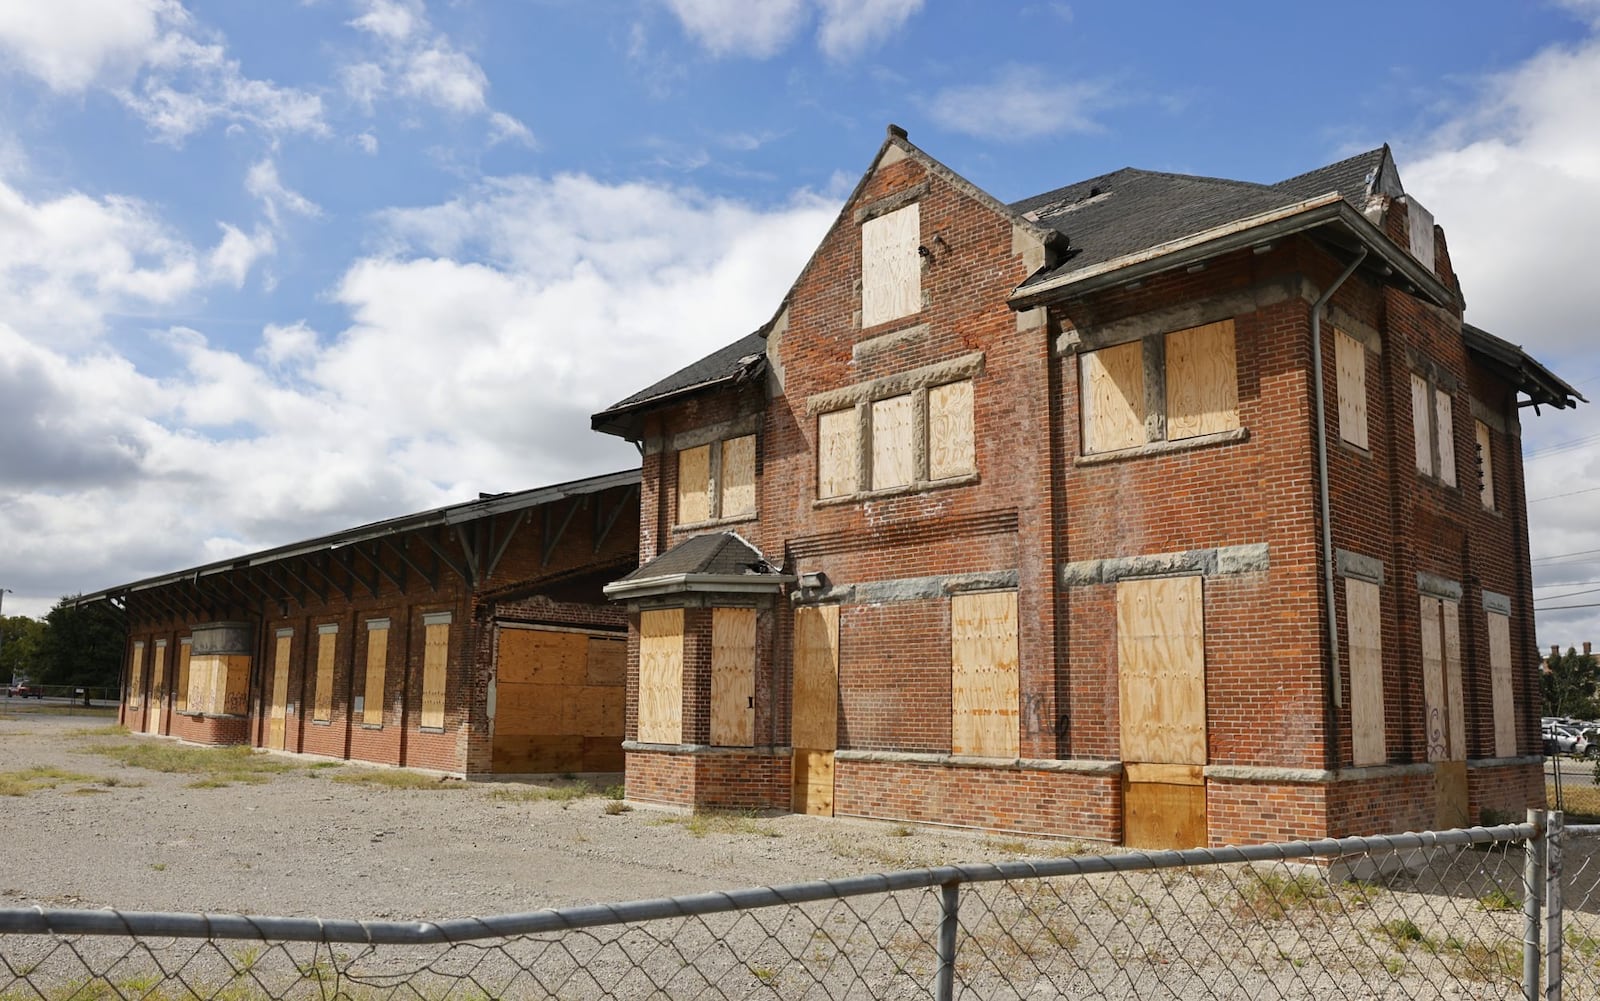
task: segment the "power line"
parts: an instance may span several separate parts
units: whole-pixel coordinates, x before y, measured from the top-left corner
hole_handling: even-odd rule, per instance
[[[1541,607],[1535,603],[1534,611],[1549,611],[1593,608],[1600,607],[1600,602],[1593,603],[1570,605]]]
[[[1529,499],[1528,503],[1530,504],[1548,500],[1556,499],[1600,491],[1600,486],[1557,494]]]

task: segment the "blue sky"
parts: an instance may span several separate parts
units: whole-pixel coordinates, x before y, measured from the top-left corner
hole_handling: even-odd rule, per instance
[[[1444,225],[1474,321],[1522,345],[1600,399],[1589,290],[1600,204],[1600,2],[1294,5],[1106,4],[961,0],[212,0],[55,0],[0,5],[0,580],[9,613],[42,614],[55,599],[404,512],[625,467],[637,460],[627,445],[587,432],[587,415],[765,321],[894,121],[927,151],[1007,201],[1127,165],[1271,182],[1389,141],[1407,187]],[[1588,409],[1524,418],[1541,644],[1600,640],[1600,609],[1555,609],[1600,601],[1600,421]]]

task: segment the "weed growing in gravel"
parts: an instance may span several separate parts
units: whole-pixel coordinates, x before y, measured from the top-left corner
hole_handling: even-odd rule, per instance
[[[34,766],[29,768],[7,772],[0,772],[0,795],[21,796],[44,789],[54,788],[62,784],[97,781],[96,777],[47,766]]]
[[[1238,917],[1261,921],[1282,920],[1293,911],[1319,908],[1329,895],[1327,887],[1319,877],[1307,874],[1290,877],[1274,873],[1249,870],[1239,891],[1241,899],[1234,909]]]
[[[611,800],[606,803],[603,809],[604,814],[610,816],[615,816],[631,811],[633,808],[626,803],[619,800]]]
[[[116,724],[89,728],[76,728],[67,732],[67,736],[74,737],[121,736],[126,736],[129,732],[126,727]]]
[[[191,788],[215,788],[237,783],[261,783],[269,781],[272,775],[296,770],[301,766],[270,755],[258,753],[245,746],[204,748],[152,742],[92,745],[84,749],[88,752],[105,756],[128,766],[172,774],[191,774],[203,777],[190,785]]]
[[[1432,944],[1419,927],[1411,919],[1402,917],[1390,920],[1378,926],[1377,930],[1397,946],[1403,947],[1416,944],[1433,950]]]
[[[626,792],[625,784],[620,783],[608,786],[602,791],[602,795],[608,799],[618,801],[625,799]]]
[[[1518,901],[1502,888],[1495,888],[1479,898],[1480,905],[1487,911],[1495,912],[1500,911],[1508,911],[1520,909]]]
[[[1564,784],[1560,801],[1561,807],[1565,811],[1567,824],[1600,822],[1600,787],[1588,786],[1580,786],[1575,781]],[[1554,783],[1546,783],[1546,801],[1553,809],[1558,802]]]
[[[342,771],[331,776],[331,781],[400,790],[453,790],[467,788],[466,783],[448,777],[398,769],[371,769],[363,768],[349,771]]]
[[[668,816],[653,822],[654,826],[678,825],[683,827],[696,838],[703,838],[709,834],[752,835],[764,837],[780,837],[781,833],[769,825],[762,823],[753,811],[734,811],[708,810],[685,816]]]
[[[1565,934],[1565,940],[1568,946],[1577,951],[1586,959],[1591,959],[1600,953],[1600,938],[1584,932],[1579,929],[1569,927]]]
[[[504,786],[493,789],[489,794],[490,800],[510,802],[569,801],[599,795],[587,782],[579,781],[571,784],[552,786]]]

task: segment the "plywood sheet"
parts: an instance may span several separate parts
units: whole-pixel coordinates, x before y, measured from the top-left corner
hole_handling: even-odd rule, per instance
[[[1207,753],[1202,579],[1197,576],[1123,581],[1117,585],[1117,631],[1121,725],[1121,751],[1123,761],[1204,765]]]
[[[1469,813],[1469,794],[1466,762],[1462,760],[1452,761],[1440,761],[1435,764],[1436,817],[1434,830],[1444,830],[1465,827],[1472,823]]]
[[[796,609],[795,617],[791,746],[795,748],[832,751],[837,747],[838,675],[839,665],[838,629],[839,611],[838,606],[817,606]]]
[[[720,484],[722,517],[737,517],[756,514],[756,437],[751,434],[722,441]]]
[[[1415,459],[1415,467],[1420,473],[1430,474],[1434,473],[1431,431],[1432,409],[1428,384],[1419,374],[1411,373],[1411,395]]]
[[[928,393],[929,478],[935,480],[975,473],[974,389],[972,381],[965,380],[931,388]]]
[[[1015,592],[957,595],[951,597],[952,687],[952,754],[1013,758],[1019,754],[1019,694],[1017,628],[1017,596]]]
[[[1145,391],[1142,341],[1129,343],[1079,355],[1083,448],[1084,453],[1098,453],[1136,446],[1145,442]]]
[[[1443,391],[1436,390],[1434,394],[1435,408],[1435,428],[1440,466],[1437,474],[1443,483],[1454,486],[1457,481],[1455,443],[1451,396]]]
[[[917,250],[920,238],[920,209],[916,202],[902,208],[867,221],[861,228],[862,248],[862,327],[869,327],[915,313],[921,309],[921,265]]]
[[[499,647],[496,671],[498,685],[529,683],[548,685],[580,685],[586,683],[589,669],[590,637],[584,633],[542,629],[500,628],[499,633]]]
[[[497,685],[496,698],[495,739],[512,734],[563,734],[563,697],[566,690],[560,686],[522,683],[513,685]]]
[[[1442,630],[1445,679],[1445,690],[1449,723],[1449,759],[1454,760],[1465,760],[1466,754],[1465,719],[1458,603],[1451,601],[1442,601],[1440,606]]]
[[[450,623],[436,623],[426,625],[424,631],[424,654],[422,702],[419,723],[421,727],[442,728],[445,724],[446,689],[448,671]]]
[[[318,636],[318,650],[315,679],[313,721],[331,721],[337,634],[330,632],[320,632]]]
[[[876,490],[909,484],[915,477],[915,456],[913,439],[914,401],[910,393],[874,402],[871,408],[872,434],[872,488]]]
[[[605,685],[624,686],[626,679],[627,645],[625,638],[589,636],[587,642],[585,683],[591,685]]]
[[[1124,773],[1124,819],[1123,842],[1126,847],[1145,849],[1181,849],[1205,846],[1208,842],[1206,811],[1206,791],[1203,778],[1197,780],[1181,779],[1174,781],[1137,781],[1131,773]]]
[[[1367,581],[1346,577],[1347,653],[1349,663],[1353,762],[1356,766],[1379,764],[1387,761],[1383,677],[1381,593],[1379,586]]]
[[[167,648],[166,643],[157,643],[153,651],[149,699],[150,709],[147,717],[145,730],[149,733],[159,733],[162,719],[162,712],[165,690],[165,679]]]
[[[717,746],[751,746],[754,742],[754,686],[757,613],[755,609],[731,608],[714,608],[712,615],[712,638],[710,732],[710,743]]]
[[[222,656],[218,675],[223,678],[222,691],[218,699],[222,707],[221,711],[228,714],[237,715],[245,715],[248,707],[248,688],[251,666],[250,655],[236,654]]]
[[[145,644],[141,642],[135,642],[132,649],[129,672],[129,679],[126,706],[127,710],[137,710],[141,708],[143,702],[144,680],[144,654]]]
[[[1500,757],[1511,757],[1517,754],[1516,718],[1514,704],[1509,616],[1494,612],[1487,612],[1487,625],[1495,742],[1495,756]]]
[[[818,498],[825,498],[849,495],[858,491],[860,446],[859,419],[854,408],[820,415],[818,422]]]
[[[192,650],[191,642],[181,641],[179,647],[177,671],[174,689],[175,709],[182,711],[188,709],[188,692],[190,677],[190,665]]]
[[[589,770],[584,761],[584,737],[572,735],[527,735],[515,739],[495,740],[491,755],[492,767],[495,772],[505,774],[548,774]]]
[[[688,524],[706,521],[711,517],[709,484],[710,480],[710,445],[703,445],[678,451],[678,466],[677,489],[678,493],[677,524]]]
[[[796,813],[823,816],[833,816],[834,788],[834,752],[830,750],[798,750],[793,751],[792,810]]]
[[[382,725],[384,720],[385,694],[388,636],[388,629],[367,629],[367,648],[362,723],[366,725]]]
[[[1166,371],[1167,439],[1178,440],[1233,429],[1239,426],[1234,322],[1230,319],[1168,334],[1165,339]]]
[[[213,693],[215,669],[217,659],[215,655],[191,656],[190,685],[187,701],[190,710],[194,712],[212,713],[217,711],[213,704]]]
[[[1425,730],[1427,742],[1427,761],[1440,761],[1450,757],[1449,725],[1444,674],[1440,600],[1429,595],[1421,595],[1419,604],[1424,692]]]
[[[1366,351],[1363,344],[1342,331],[1335,331],[1335,345],[1340,437],[1345,441],[1362,448],[1369,448],[1366,373]]]
[[[640,617],[640,662],[638,728],[638,740],[647,743],[678,744],[682,742],[683,658],[684,611],[680,609],[643,611]]]
[[[289,682],[292,636],[276,636],[275,641],[273,678],[272,683],[267,746],[273,749],[284,749],[286,732],[286,711]]]
[[[1479,489],[1481,505],[1490,511],[1495,509],[1492,441],[1489,427],[1480,421],[1475,421],[1475,433],[1479,474]]]

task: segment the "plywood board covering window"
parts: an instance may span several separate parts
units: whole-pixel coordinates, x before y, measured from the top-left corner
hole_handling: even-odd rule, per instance
[[[1427,760],[1432,761],[1459,761],[1465,758],[1464,694],[1462,689],[1458,603],[1423,594],[1420,599],[1421,639]]]
[[[1495,756],[1500,757],[1514,757],[1517,751],[1516,718],[1514,705],[1510,632],[1510,619],[1508,615],[1490,611],[1487,615],[1492,704],[1495,740]]]
[[[127,709],[136,710],[141,707],[143,699],[143,667],[145,643],[136,641],[133,645],[131,657],[127,703]]]
[[[1441,481],[1447,485],[1453,486],[1457,484],[1456,460],[1452,411],[1452,398],[1448,393],[1436,390],[1434,394],[1435,408],[1435,432],[1439,461],[1438,475]]]
[[[1475,421],[1475,434],[1478,463],[1480,501],[1485,510],[1495,510],[1492,439],[1489,427],[1483,421]]]
[[[756,512],[756,437],[752,434],[726,440],[721,443],[720,498],[720,516],[724,518],[752,515]]]
[[[638,723],[638,740],[647,743],[682,744],[684,609],[644,610],[640,616],[640,649]]]
[[[706,521],[711,517],[710,496],[710,445],[703,445],[678,451],[678,524],[690,524]]]
[[[1369,448],[1366,373],[1366,352],[1363,344],[1342,331],[1335,331],[1335,345],[1339,424],[1341,440],[1362,448]]]
[[[1239,428],[1234,326],[1232,318],[1214,323],[1167,334],[1165,338],[1167,426],[1167,440],[1179,440]]]
[[[867,221],[862,225],[862,327],[869,327],[915,313],[921,309],[921,264],[918,253],[920,238],[920,207],[915,203]]]
[[[1110,451],[1137,446],[1146,440],[1144,421],[1145,396],[1143,350],[1142,342],[1137,341],[1080,355],[1080,396],[1082,415],[1083,452],[1087,454]]]
[[[166,641],[157,641],[154,649],[150,693],[152,701],[159,705],[165,697],[167,646]]]
[[[711,712],[711,744],[718,746],[751,746],[754,742],[754,686],[757,614],[755,609],[714,608],[712,613]]]
[[[1380,764],[1387,761],[1383,680],[1381,590],[1376,583],[1346,577],[1347,644],[1349,663],[1351,702],[1352,759],[1355,766]]]
[[[190,667],[192,648],[191,640],[187,639],[180,640],[178,662],[174,692],[175,710],[184,711],[188,709],[188,690],[190,682]]]
[[[859,422],[854,408],[820,415],[818,422],[818,497],[823,498],[845,496],[857,492],[859,473]]]
[[[1202,578],[1185,577],[1121,581],[1117,586],[1117,645],[1121,723],[1121,755],[1125,762],[1205,765],[1207,754]]]
[[[316,666],[313,720],[321,722],[331,721],[336,648],[337,644],[337,631],[319,627],[317,661]]]
[[[424,652],[422,701],[419,723],[423,728],[443,728],[445,724],[446,691],[448,671],[451,620],[448,614],[431,613],[424,616]]]
[[[910,393],[874,402],[871,408],[872,432],[872,470],[871,487],[876,490],[905,485],[913,482],[915,457],[913,446],[913,399]]]
[[[791,744],[795,748],[832,751],[837,748],[837,716],[839,657],[838,640],[839,608],[835,606],[797,608],[795,618]]]
[[[362,719],[363,725],[380,726],[383,722],[385,697],[385,682],[389,626],[386,620],[370,620],[368,624],[366,665]]]
[[[952,687],[952,754],[1013,758],[1019,754],[1019,694],[1017,628],[1017,596],[1015,592],[956,595],[951,598]]]
[[[290,668],[290,657],[293,635],[292,630],[279,630],[275,638],[274,658],[269,715],[267,747],[274,749],[284,749],[286,741],[286,713]]]
[[[1411,373],[1411,391],[1415,460],[1416,470],[1421,473],[1433,474],[1433,458],[1431,428],[1431,408],[1429,386],[1419,374]]]
[[[929,447],[928,452],[930,481],[976,473],[973,384],[970,379],[931,388],[927,394]]]

